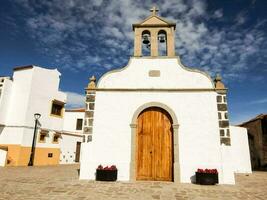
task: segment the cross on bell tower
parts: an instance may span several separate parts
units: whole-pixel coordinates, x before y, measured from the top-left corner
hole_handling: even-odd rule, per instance
[[[150,10],[151,13],[152,11],[152,15],[157,15],[158,10],[159,11],[154,5]]]
[[[158,9],[154,6],[150,9],[151,15],[141,22],[137,24],[133,24],[133,29],[135,33],[134,50],[134,56],[138,57],[143,56],[149,56],[153,57],[164,56],[169,56],[167,57],[175,56],[175,41],[174,39],[176,24],[168,21],[157,15]]]

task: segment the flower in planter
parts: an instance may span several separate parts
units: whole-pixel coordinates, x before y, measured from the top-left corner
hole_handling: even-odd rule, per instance
[[[195,174],[196,178],[196,182],[197,184],[206,185],[216,185],[214,184],[218,183],[218,173],[217,169],[197,169],[196,173]]]
[[[103,170],[103,166],[102,165],[98,165],[97,170]]]
[[[104,167],[101,165],[99,165],[97,169],[98,170],[107,170],[108,172],[108,170],[112,171],[117,170],[116,165],[113,165],[109,167],[109,166]]]
[[[116,165],[113,165],[109,168],[112,170],[117,170],[117,169]]]
[[[217,169],[204,169],[206,170],[202,169],[197,169],[197,172],[200,173],[214,174],[218,174],[218,173]]]
[[[117,167],[115,165],[109,166],[111,167],[107,166],[103,167],[102,165],[99,165],[96,170],[96,180],[99,181],[116,181],[117,179],[117,172],[118,174]]]

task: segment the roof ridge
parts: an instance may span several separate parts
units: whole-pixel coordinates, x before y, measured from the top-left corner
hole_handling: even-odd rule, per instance
[[[261,114],[259,114],[253,118],[244,122],[239,125],[240,126],[241,126],[248,123],[259,119],[263,119],[266,115],[267,117],[267,114],[259,113]]]

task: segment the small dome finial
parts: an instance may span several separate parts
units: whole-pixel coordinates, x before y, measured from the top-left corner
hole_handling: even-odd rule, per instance
[[[215,89],[225,89],[225,87],[222,81],[222,78],[219,73],[217,73],[215,78],[214,81],[215,85]]]
[[[88,85],[88,88],[91,89],[95,89],[96,87],[96,80],[95,76],[93,76],[89,79],[90,81]]]

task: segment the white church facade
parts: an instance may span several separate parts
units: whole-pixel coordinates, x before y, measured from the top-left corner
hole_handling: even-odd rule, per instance
[[[127,66],[121,69],[111,71],[102,76],[96,85],[95,77],[91,78],[86,91],[86,106],[84,132],[87,136],[86,142],[82,143],[81,158],[80,179],[95,179],[95,173],[98,165],[116,165],[118,169],[118,180],[126,181],[145,180],[168,181],[190,183],[194,178],[195,171],[199,168],[217,169],[219,173],[219,184],[235,184],[234,173],[239,172],[250,173],[251,171],[246,129],[229,126],[226,96],[227,91],[218,75],[214,80],[204,72],[183,66],[178,56],[175,55],[175,25],[158,16],[154,7],[151,15],[141,23],[132,25],[135,34],[134,53]],[[159,48],[161,45],[165,46],[164,56]],[[149,55],[144,55],[144,45],[149,51]]]

